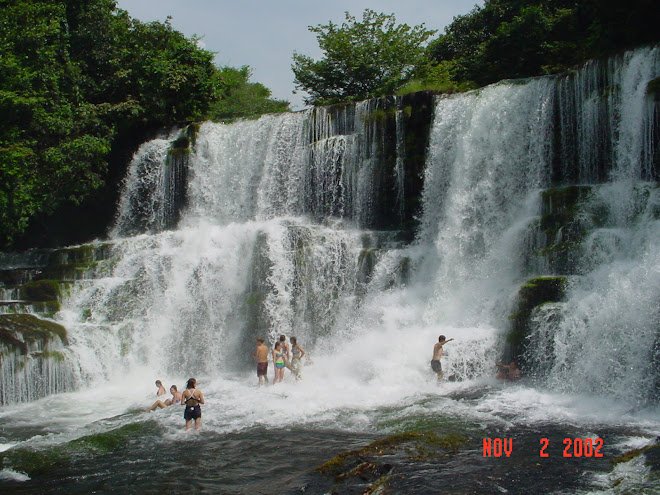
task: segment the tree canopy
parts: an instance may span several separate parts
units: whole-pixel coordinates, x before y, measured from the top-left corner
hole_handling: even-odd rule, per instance
[[[292,68],[295,78],[296,88],[308,92],[305,103],[316,105],[362,99],[391,94],[412,78],[426,62],[425,43],[436,31],[425,29],[423,24],[411,28],[405,24],[397,24],[394,15],[385,15],[366,8],[360,22],[346,11],[344,23],[340,26],[331,22],[325,25],[310,26],[309,31],[315,33],[324,56],[319,60],[294,52]]]
[[[271,91],[262,84],[257,82],[250,82],[251,70],[249,66],[238,68],[225,66],[220,68],[218,73],[220,81],[219,88],[219,96],[216,102],[212,104],[208,112],[208,119],[215,121],[221,121],[244,117],[251,117],[271,113],[277,113],[289,111],[289,101],[273,99]]]
[[[429,45],[429,56],[434,63],[451,62],[454,79],[458,81],[473,81],[480,85],[492,83],[502,79],[526,77],[554,73],[570,68],[589,59],[612,54],[621,50],[660,40],[660,32],[657,28],[657,8],[651,0],[633,0],[623,3],[606,0],[588,0],[580,2],[573,0],[485,0],[483,7],[476,7],[468,14],[456,17],[443,34]]]
[[[189,39],[172,28],[169,21],[142,23],[116,7],[115,0],[0,0],[0,111],[3,121],[0,131],[0,246],[7,246],[23,232],[33,218],[51,214],[63,205],[80,204],[92,197],[105,185],[111,171],[110,154],[115,144],[143,131],[207,118],[212,104],[229,106],[228,100],[237,99],[246,111],[235,108],[229,113],[234,117],[270,110],[268,89],[259,84],[248,82],[249,69],[216,68],[213,53],[200,48],[196,38]],[[286,102],[278,102],[278,111],[287,110]]]

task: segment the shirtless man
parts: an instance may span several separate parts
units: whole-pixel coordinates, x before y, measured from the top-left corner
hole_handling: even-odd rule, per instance
[[[517,367],[517,363],[515,361],[511,361],[510,365],[505,365],[496,363],[496,365],[499,369],[496,378],[516,381],[520,379],[522,376],[521,370]]]
[[[257,361],[257,374],[259,381],[259,386],[261,386],[265,379],[265,383],[268,383],[267,371],[268,363],[268,353],[269,349],[264,343],[264,338],[257,338],[257,346],[253,356]]]
[[[446,340],[444,335],[439,335],[439,341],[434,346],[433,352],[433,356],[431,362],[431,366],[433,371],[437,373],[437,379],[439,383],[442,380],[443,374],[440,360],[443,354],[443,345],[450,341],[455,340],[453,338]]]

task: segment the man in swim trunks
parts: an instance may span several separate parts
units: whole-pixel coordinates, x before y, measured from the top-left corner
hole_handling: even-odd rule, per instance
[[[439,335],[439,341],[434,346],[433,352],[433,356],[431,362],[431,366],[433,371],[437,373],[437,379],[439,383],[442,379],[443,375],[441,363],[441,358],[443,354],[443,345],[450,341],[455,340],[453,338],[446,340],[444,335]]]
[[[268,383],[267,371],[268,365],[268,353],[269,349],[264,343],[264,338],[257,338],[257,346],[253,356],[257,361],[257,374],[259,381],[259,386],[261,386],[265,379],[265,383]]]

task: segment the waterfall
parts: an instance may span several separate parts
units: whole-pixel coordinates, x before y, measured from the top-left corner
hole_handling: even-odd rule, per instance
[[[147,142],[142,145],[131,162],[124,184],[124,190],[119,204],[117,218],[112,233],[113,238],[120,235],[130,235],[145,231],[157,232],[172,225],[172,209],[175,203],[174,198],[177,185],[177,176],[180,176],[180,160],[168,160],[168,151],[172,140],[163,138]]]
[[[510,291],[513,282],[521,277],[520,257],[522,235],[538,214],[538,191],[546,184],[551,161],[552,113],[554,81],[547,77],[524,83],[500,83],[469,94],[438,99],[431,139],[431,150],[427,165],[423,200],[424,212],[420,241],[429,244],[435,261],[433,266],[435,294],[429,318],[447,318],[451,321],[495,323],[492,319],[501,303],[496,295]]]
[[[215,374],[248,366],[255,337],[261,336],[273,342],[279,334],[295,335],[310,347],[347,327],[359,306],[377,259],[384,254],[383,244],[397,245],[396,232],[369,230],[388,216],[380,210],[390,207],[382,201],[382,183],[391,185],[393,195],[402,198],[402,159],[389,164],[383,158],[387,151],[384,121],[401,109],[402,98],[263,117],[231,124],[202,123],[186,156],[185,193],[173,191],[166,178],[170,151],[180,139],[175,134],[143,144],[133,159],[123,190],[109,258],[113,268],[93,282],[75,285],[57,317],[71,330],[69,347],[79,356],[81,381],[88,383],[106,379],[124,370],[146,366],[167,373]],[[168,198],[186,196],[177,229],[167,224]],[[397,117],[393,131],[401,136],[406,119]],[[403,221],[400,212],[389,224]],[[401,212],[400,203],[391,209]]]
[[[659,391],[658,358],[660,311],[660,214],[657,182],[648,182],[657,178],[657,164],[653,162],[658,143],[654,141],[657,106],[647,89],[651,81],[660,75],[660,52],[656,47],[640,49],[610,60],[605,71],[596,63],[590,63],[576,76],[568,76],[559,82],[559,95],[572,94],[571,112],[578,117],[577,134],[580,146],[577,152],[578,172],[573,177],[581,183],[585,192],[573,207],[564,245],[573,259],[565,302],[537,308],[527,355],[537,371],[553,389],[570,392],[611,396],[626,402],[633,408],[657,401]],[[564,108],[559,124],[563,157],[574,150],[575,117],[568,119]],[[598,163],[605,165],[598,171]]]
[[[47,395],[70,391],[73,387],[74,374],[71,361],[67,360],[66,349],[61,341],[48,341],[44,342],[27,340],[20,343],[24,348],[23,352],[4,348],[5,346],[0,343],[0,353],[2,357],[0,364],[0,404],[7,404],[32,401]]]
[[[593,62],[566,75],[503,82],[464,94],[391,97],[224,124],[204,123],[183,141],[178,131],[144,144],[131,162],[103,267],[71,286],[54,318],[68,329],[67,352],[74,356],[78,383],[91,384],[137,369],[157,373],[215,376],[252,370],[251,352],[256,336],[273,343],[279,334],[293,335],[319,358],[316,362],[347,379],[412,389],[427,377],[431,349],[439,333],[455,339],[443,361],[446,376],[461,381],[493,376],[493,362],[516,351],[536,385],[556,391],[610,396],[640,407],[656,398],[659,380],[660,199],[657,186],[657,105],[648,84],[660,75],[658,47],[638,49],[607,61]],[[521,310],[521,289],[540,276],[561,281],[562,296]],[[524,315],[525,333],[513,344],[512,317]]]

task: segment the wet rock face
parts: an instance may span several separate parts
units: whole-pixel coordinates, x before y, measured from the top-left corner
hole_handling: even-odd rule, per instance
[[[531,318],[535,309],[547,303],[559,302],[563,299],[567,281],[565,277],[554,277],[548,276],[528,280],[518,291],[518,311],[510,316],[511,324],[510,331],[507,337],[507,342],[510,347],[510,355],[504,361],[515,360],[524,366],[524,356],[526,339],[530,330]]]
[[[434,116],[435,92],[423,91],[402,96],[377,98],[368,102],[369,108],[366,114],[361,114],[353,104],[334,105],[323,109],[323,116],[330,118],[337,135],[350,135],[364,132],[365,147],[359,150],[360,160],[373,168],[369,188],[373,191],[369,217],[365,219],[364,227],[377,230],[399,230],[403,238],[410,241],[414,238],[421,206],[424,172],[432,122]],[[311,132],[310,141],[314,142],[320,137]],[[334,177],[335,183],[341,179]]]
[[[4,314],[0,316],[0,342],[7,347],[20,341],[20,345],[14,347],[14,349],[21,350],[24,355],[30,345],[40,343],[44,345],[52,341],[56,341],[65,345],[67,340],[65,327],[52,321],[44,320],[32,314]]]
[[[71,363],[67,360],[65,348],[67,341],[66,328],[52,321],[42,319],[32,314],[1,314],[0,319],[0,405],[34,400],[55,393],[71,390],[73,383],[73,369]]]
[[[109,244],[91,244],[55,250],[33,250],[20,253],[0,253],[0,350],[0,404],[31,401],[56,393],[69,391],[75,389],[74,364],[69,356],[67,328],[53,320],[60,309],[60,301],[77,281],[92,277],[108,258],[111,249]]]

